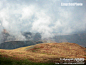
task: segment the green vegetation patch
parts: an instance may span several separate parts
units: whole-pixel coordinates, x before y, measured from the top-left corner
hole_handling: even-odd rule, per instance
[[[27,60],[16,60],[11,58],[1,57],[0,58],[0,65],[54,65],[56,63],[38,63],[32,62],[26,59]]]

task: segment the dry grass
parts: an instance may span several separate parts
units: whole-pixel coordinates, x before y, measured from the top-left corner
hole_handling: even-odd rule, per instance
[[[23,60],[26,59],[30,60],[34,62],[45,62],[49,61],[53,59],[53,60],[57,60],[62,57],[67,58],[85,58],[86,60],[86,55],[85,57],[86,53],[86,51],[85,53],[86,48],[84,48],[78,45],[79,44],[71,43],[41,43],[43,44],[38,44],[34,46],[35,45],[31,46],[23,47],[11,50],[8,50],[0,49],[0,55],[2,55],[6,57],[11,57],[15,59],[19,59]]]

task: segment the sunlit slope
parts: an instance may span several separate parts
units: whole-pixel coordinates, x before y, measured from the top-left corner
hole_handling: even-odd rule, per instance
[[[0,49],[0,54],[1,56],[10,57],[17,59],[26,59],[36,62],[45,62],[53,60],[56,60],[60,58],[85,58],[86,60],[86,48],[82,47],[77,44],[73,43],[42,43],[40,44],[33,45],[31,46],[23,47],[11,50],[6,50]]]
[[[85,56],[86,54],[86,48],[82,47],[77,44],[73,43],[44,43],[42,44],[38,44],[33,47],[35,48],[29,49],[26,50],[29,51],[36,53],[38,53],[42,54],[40,53],[44,54],[53,55],[57,55],[57,57],[61,57],[74,58],[86,58]]]

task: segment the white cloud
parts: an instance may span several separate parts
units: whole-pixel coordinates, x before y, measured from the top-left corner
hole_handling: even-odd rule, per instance
[[[51,35],[53,31],[51,27],[49,26],[51,23],[51,17],[48,16],[45,11],[39,11],[41,12],[36,12],[35,17],[37,18],[33,20],[35,21],[32,23],[32,29],[33,33],[35,31],[42,33],[42,38],[46,38],[46,34],[47,36],[48,37],[52,37],[52,35]]]
[[[53,36],[53,32],[65,34],[71,33],[77,31],[81,31],[86,30],[86,23],[85,16],[86,18],[85,14],[84,16],[82,16],[85,12],[84,10],[82,13],[82,11],[84,7],[82,7],[82,9],[78,7],[79,8],[79,12],[77,11],[77,7],[61,7],[57,4],[60,4],[60,2],[64,2],[65,1],[55,0],[49,0],[51,1],[47,0],[49,1],[44,0],[42,1],[43,0],[38,1],[28,0],[20,1],[22,0],[17,1],[11,0],[12,1],[8,0],[7,1],[5,0],[1,1],[0,2],[0,20],[2,23],[3,27],[12,32],[13,33],[14,31],[16,36],[17,35],[21,32],[19,31],[24,31],[28,30],[26,31],[38,32],[42,33],[43,38],[47,37],[51,37]],[[68,0],[67,1],[68,3]]]
[[[27,6],[22,8],[22,14],[21,12],[22,16],[21,19],[30,19],[34,13],[36,11],[35,6],[31,5]]]

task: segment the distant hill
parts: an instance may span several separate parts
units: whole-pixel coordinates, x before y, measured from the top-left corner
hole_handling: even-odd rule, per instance
[[[32,41],[32,44],[37,44],[34,41],[40,41],[41,40],[41,42],[48,42],[49,43],[49,42],[52,43],[52,40],[53,42],[62,43],[62,42],[70,42],[70,43],[76,43],[84,47],[86,47],[86,33],[77,33],[77,34],[70,34],[70,35],[55,35],[52,39],[47,39],[47,36],[46,39],[41,39],[42,38],[40,33],[32,33],[32,32],[21,32],[21,34],[25,37],[26,40],[25,41],[26,41],[26,43],[24,41],[23,42],[21,41],[21,42],[19,42],[19,44],[17,44],[17,42],[15,42],[16,43],[16,45],[13,46],[13,44],[10,44],[11,42],[10,41],[13,41],[12,43],[14,43],[14,41],[20,41],[20,40],[17,40],[15,36],[11,35],[4,29],[3,32],[0,34],[0,48],[5,48],[6,47],[6,48],[10,48],[11,49],[17,48],[23,46],[31,45],[27,43],[27,41]],[[11,45],[12,47],[9,47],[9,45]],[[5,46],[3,46],[5,44]],[[20,43],[22,43],[20,44]],[[23,44],[21,45],[21,44]],[[30,43],[30,42],[29,42]],[[4,43],[4,44],[3,43]],[[6,44],[5,44],[6,43]]]
[[[5,42],[0,44],[0,49],[16,49],[16,48],[28,46],[33,45],[40,43],[44,43],[41,41],[11,41],[9,42]]]
[[[17,39],[17,36],[13,35],[11,35],[9,31],[8,33],[5,28],[0,34],[0,43],[2,43],[12,41],[21,41],[18,37]],[[22,40],[23,41],[32,41],[30,40],[35,41],[40,41],[41,39],[41,34],[40,33],[36,33],[26,32],[21,32],[21,35],[26,38]]]
[[[77,34],[65,35],[58,35],[54,37],[55,41],[59,43],[64,42],[76,43],[84,47],[86,47],[86,33],[80,33],[82,34]]]

